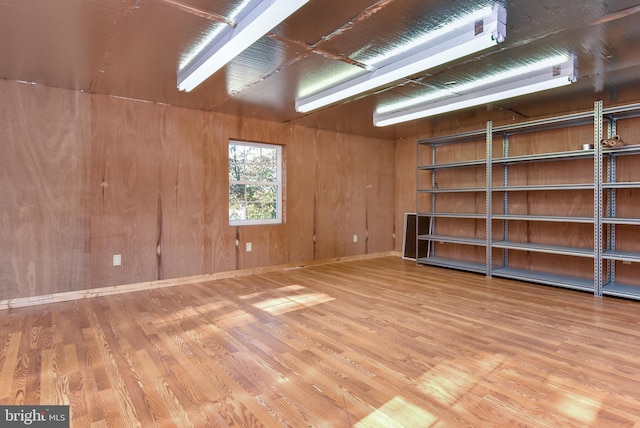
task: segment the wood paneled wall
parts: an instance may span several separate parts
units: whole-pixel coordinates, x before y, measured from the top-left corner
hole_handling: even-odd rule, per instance
[[[400,139],[395,142],[117,98],[0,80],[0,300],[123,284],[386,251],[401,251],[404,213],[416,210],[416,139],[482,128],[488,118],[498,125],[517,119],[511,111],[495,109],[481,114],[466,113],[429,120],[421,136]],[[285,223],[275,226],[229,227],[227,219],[227,145],[229,138],[280,144],[285,147]],[[531,117],[591,109],[593,94],[565,105],[541,106],[528,109]],[[565,270],[567,264],[523,257],[522,264],[541,269]],[[537,200],[521,200],[523,210],[533,206],[542,213],[557,203],[552,199]],[[545,180],[547,172],[528,167],[516,180]],[[631,140],[640,132],[637,122],[619,123],[619,130]],[[592,198],[588,193],[576,199],[576,211],[588,215]],[[572,132],[571,150],[590,137],[590,129]],[[634,161],[624,159],[619,172],[627,178],[637,171]],[[590,246],[589,230],[578,230],[569,232],[573,239]],[[635,265],[620,267],[619,276],[631,279],[638,277]],[[591,173],[584,164],[565,173],[583,179]],[[618,198],[635,206],[636,193],[620,191]],[[543,136],[562,144],[569,141],[563,131]],[[518,148],[535,150],[539,140],[521,141]],[[111,267],[112,254],[123,254],[123,267]],[[624,248],[636,250],[639,236],[622,243]],[[252,242],[253,252],[244,252],[244,243]],[[640,98],[636,92],[618,103]],[[575,269],[588,271],[586,264]],[[524,234],[536,233],[530,228]]]
[[[0,285],[0,300],[146,281],[354,255],[394,250],[395,142],[317,130],[212,113],[0,80]],[[283,144],[285,162],[285,222],[280,226],[229,227],[228,223],[228,139]],[[112,254],[123,254],[123,266],[112,267]],[[245,242],[252,242],[253,252],[244,252]]]

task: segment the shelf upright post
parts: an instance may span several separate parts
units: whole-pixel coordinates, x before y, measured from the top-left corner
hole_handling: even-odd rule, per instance
[[[428,251],[428,257],[435,256],[435,246],[432,240],[427,241]],[[435,231],[435,219],[432,215],[429,218],[429,223],[428,234],[433,235]],[[436,210],[436,193],[432,193],[431,196],[430,212],[435,214]],[[436,171],[434,168],[431,172],[431,183],[432,189],[438,188],[436,176]],[[431,146],[431,164],[435,165],[437,161],[436,154],[436,146],[435,144]]]
[[[614,183],[617,178],[617,171],[616,166],[617,160],[615,155],[609,155],[607,166],[607,177],[609,183]],[[616,188],[610,188],[608,192],[608,206],[607,215],[612,218],[616,217]],[[608,235],[607,249],[611,250],[615,250],[616,246],[616,226],[614,222],[607,225]],[[607,261],[608,283],[615,283],[615,262],[609,259]],[[610,138],[617,133],[617,125],[615,117],[609,117],[609,125],[608,138]]]
[[[503,138],[503,157],[506,158],[509,156],[509,133],[504,133]],[[504,191],[503,194],[503,206],[502,215],[509,215],[509,201],[508,192]],[[503,169],[503,186],[506,187],[509,185],[509,164],[504,162]],[[509,241],[509,220],[503,220],[502,241]],[[502,249],[502,267],[508,267],[508,249]]]
[[[602,196],[603,192],[602,185],[602,174],[603,170],[602,163],[602,148],[601,141],[603,137],[603,102],[601,100],[594,102],[594,294],[600,298],[602,295],[603,277],[602,266],[603,249],[602,242]]]
[[[418,225],[421,211],[420,210],[420,148],[420,139],[418,138],[416,142],[415,163],[416,161],[415,189],[415,193],[416,197],[415,202],[416,213],[415,230],[415,238],[416,260],[416,264],[420,263],[419,262],[419,229]],[[426,256],[424,257],[428,257],[428,250]]]
[[[492,145],[493,130],[492,121],[487,121],[486,130],[486,201],[486,221],[486,277],[492,277],[492,149],[493,143]]]

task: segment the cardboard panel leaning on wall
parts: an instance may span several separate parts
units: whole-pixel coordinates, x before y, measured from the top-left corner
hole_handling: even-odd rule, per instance
[[[91,150],[86,133],[89,114],[88,97],[80,93],[0,80],[0,176],[0,299],[75,290],[90,283],[90,233],[91,223],[88,193]]]

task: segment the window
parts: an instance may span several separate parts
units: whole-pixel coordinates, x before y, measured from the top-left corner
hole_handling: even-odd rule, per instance
[[[229,145],[229,225],[236,225],[278,224],[282,222],[282,161],[281,146],[275,145],[244,142],[230,140]]]

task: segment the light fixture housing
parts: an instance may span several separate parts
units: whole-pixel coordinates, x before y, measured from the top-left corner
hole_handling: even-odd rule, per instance
[[[223,32],[208,44],[187,64],[177,71],[177,88],[182,91],[191,91],[251,45],[309,1],[310,0],[256,0],[248,4],[238,19],[237,24]]]
[[[506,9],[500,2],[477,11],[473,12],[451,22],[446,23],[436,30],[420,38],[425,41],[399,56],[390,58],[385,65],[335,86],[305,97],[295,100],[296,111],[305,113],[389,84],[404,78],[486,49],[504,41],[506,34]]]
[[[564,57],[564,61],[554,65],[550,65],[541,70],[537,70],[535,64],[531,64],[530,68],[536,70],[501,80],[498,84],[486,85],[479,87],[472,91],[457,93],[452,96],[441,98],[434,102],[428,102],[400,110],[391,110],[387,108],[384,113],[374,112],[373,122],[375,126],[381,127],[427,117],[502,100],[572,84],[577,80],[577,58],[574,53]]]

